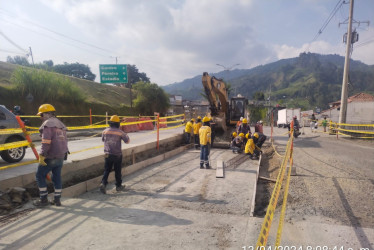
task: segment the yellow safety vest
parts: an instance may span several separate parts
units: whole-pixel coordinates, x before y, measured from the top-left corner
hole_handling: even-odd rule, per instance
[[[188,122],[187,123],[185,127],[185,132],[187,133],[191,133],[192,131],[193,126],[191,122],[190,121]]]
[[[202,126],[202,123],[200,122],[196,123],[193,125],[193,131],[195,135],[199,134],[199,130]]]
[[[202,126],[199,130],[199,134],[200,144],[203,145],[208,145],[206,144],[211,143],[211,128],[208,126]]]
[[[255,149],[255,144],[252,138],[249,138],[247,141],[247,142],[245,146],[245,151],[246,155],[248,153],[253,154]]]

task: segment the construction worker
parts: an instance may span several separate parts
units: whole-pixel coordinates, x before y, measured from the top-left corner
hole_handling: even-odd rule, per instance
[[[207,170],[211,168],[209,164],[209,159],[208,159],[210,151],[211,135],[212,131],[209,125],[210,118],[208,117],[204,117],[202,121],[203,121],[203,126],[199,129],[200,149],[201,147],[200,158],[200,169],[204,169],[204,163]]]
[[[241,153],[243,149],[242,150],[244,143],[243,145],[245,136],[243,133],[240,133],[239,135],[235,137],[231,144],[231,148],[234,154],[235,153]]]
[[[105,129],[102,133],[102,141],[104,142],[105,164],[105,168],[104,172],[100,186],[100,191],[104,194],[106,194],[106,187],[108,183],[108,177],[113,167],[114,167],[115,176],[116,182],[116,191],[121,191],[126,187],[122,183],[122,176],[121,172],[122,164],[122,146],[121,141],[124,141],[127,145],[130,141],[128,135],[120,129],[120,118],[116,115],[112,115],[109,121],[109,126],[111,127]]]
[[[192,119],[186,123],[185,130],[185,144],[189,144],[191,139],[191,134],[193,131],[193,125],[194,119]]]
[[[243,133],[244,135],[248,133],[251,133],[251,130],[246,118],[244,118],[241,125],[239,127],[237,132],[239,133]]]
[[[231,142],[234,140],[237,135],[237,132],[233,132],[231,136]]]
[[[236,127],[236,131],[238,131],[240,125],[241,125],[244,118],[242,117],[239,118],[241,119],[237,122]]]
[[[258,132],[256,132],[253,134],[253,138],[255,143],[257,147],[261,149],[264,142],[266,141],[267,137],[267,136],[262,133]]]
[[[200,146],[199,134],[199,130],[202,126],[201,117],[199,116],[198,115],[197,120],[193,125],[194,141],[195,145],[195,149],[198,149]]]
[[[263,121],[261,120],[257,122],[255,126],[255,132],[258,132],[263,133]]]
[[[249,157],[253,160],[257,160],[259,155],[261,151],[261,149],[257,146],[256,145],[256,140],[258,140],[259,134],[255,132],[251,137],[250,134],[246,134],[247,142],[245,146],[245,154],[250,156]]]
[[[328,122],[325,116],[323,120],[322,119],[322,124],[324,131],[325,133],[326,131],[326,129]]]
[[[57,206],[61,206],[61,197],[62,187],[61,170],[63,165],[63,161],[67,158],[68,149],[66,132],[67,130],[66,126],[55,116],[55,108],[49,104],[44,104],[39,107],[37,115],[40,115],[41,119],[43,122],[39,130],[42,141],[39,157],[39,163],[36,175],[36,179],[39,190],[40,199],[36,200],[33,204],[38,207],[43,207],[49,205],[47,196],[48,194],[46,181],[46,177],[49,172],[52,171],[52,180],[54,187],[54,200],[50,203]]]

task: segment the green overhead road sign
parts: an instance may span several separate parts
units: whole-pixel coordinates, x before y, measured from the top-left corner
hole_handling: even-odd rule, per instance
[[[127,65],[114,64],[114,65],[105,64],[101,64],[100,66],[99,64],[100,72],[100,79],[101,83],[128,83]]]

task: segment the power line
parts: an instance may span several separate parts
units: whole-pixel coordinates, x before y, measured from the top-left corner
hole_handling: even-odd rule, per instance
[[[318,37],[324,30],[330,22],[331,20],[335,15],[340,8],[343,4],[344,2],[343,0],[339,0],[332,11],[329,16],[323,24],[322,26],[317,33],[311,42],[311,43],[315,41]]]
[[[27,54],[27,50],[24,49],[13,41],[8,37],[1,31],[0,30],[0,35],[2,36],[9,42],[17,48],[23,52],[25,52],[25,54]]]
[[[112,53],[116,53],[116,52],[97,46],[96,45],[81,41],[77,39],[71,37],[62,33],[56,31],[49,28],[36,23],[28,19],[29,20],[27,20],[23,18],[25,20],[30,24],[47,31],[62,37],[72,40],[72,41],[80,43],[84,45],[89,46],[93,48],[108,52]],[[0,11],[9,16],[15,18],[13,17],[20,18],[15,15],[5,10],[0,8]],[[11,23],[10,21],[9,23]],[[13,22],[12,24],[14,24]]]
[[[11,22],[7,20],[2,19],[3,21],[19,27],[27,30],[34,33],[47,38],[60,42],[65,44],[79,49],[84,50],[91,53],[99,55],[103,57],[109,57],[108,55],[104,55],[87,49],[73,44],[69,43],[53,37],[36,31],[28,28],[22,25]]]

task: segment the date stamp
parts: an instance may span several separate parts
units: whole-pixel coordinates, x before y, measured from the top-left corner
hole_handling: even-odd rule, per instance
[[[272,246],[262,246],[258,247],[252,246],[243,246],[242,249],[245,250],[371,250],[368,248],[363,248],[355,249],[351,247],[341,246],[276,246],[278,247]]]

